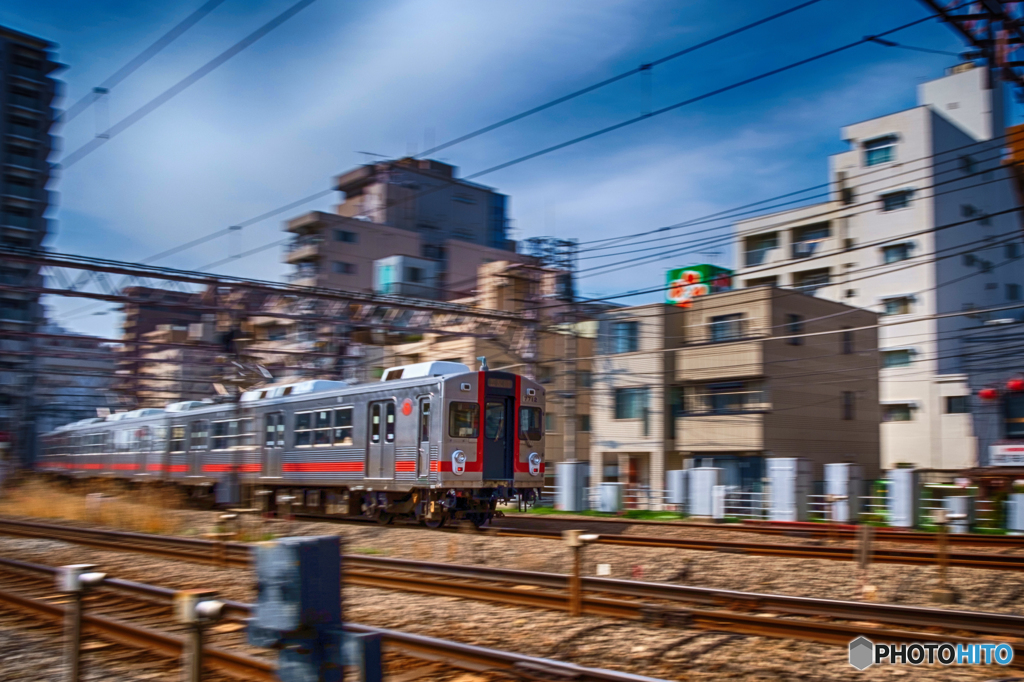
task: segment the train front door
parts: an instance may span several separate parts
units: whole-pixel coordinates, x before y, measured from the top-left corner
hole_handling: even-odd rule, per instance
[[[515,425],[515,378],[512,374],[496,376],[487,372],[484,395],[483,424],[482,434],[483,476],[485,480],[512,479],[516,442]]]
[[[367,442],[366,465],[366,478],[392,478],[395,465],[395,423],[396,415],[395,404],[393,400],[369,403],[369,438]]]
[[[282,452],[284,447],[285,433],[284,415],[281,411],[265,414],[264,421],[264,431],[261,469],[263,477],[282,477]]]

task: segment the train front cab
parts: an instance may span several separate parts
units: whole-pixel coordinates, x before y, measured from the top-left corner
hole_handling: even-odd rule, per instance
[[[444,430],[440,474],[441,482],[463,489],[474,490],[474,497],[481,500],[517,494],[531,500],[543,485],[544,457],[543,411],[545,394],[539,384],[516,374],[493,371],[482,371],[448,378],[445,388],[445,403],[447,419]]]

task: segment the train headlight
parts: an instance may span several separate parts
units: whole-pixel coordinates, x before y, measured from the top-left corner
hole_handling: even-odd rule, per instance
[[[530,475],[536,476],[541,474],[541,466],[543,462],[543,458],[539,453],[533,452],[528,456],[529,469]]]
[[[459,475],[464,474],[467,458],[464,452],[459,449],[452,454],[452,469],[454,473]]]

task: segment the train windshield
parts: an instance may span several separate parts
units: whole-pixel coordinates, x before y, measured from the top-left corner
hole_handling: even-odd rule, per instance
[[[479,407],[478,403],[452,402],[450,406],[449,436],[455,438],[477,438],[479,426]]]
[[[522,407],[520,410],[520,440],[537,441],[541,439],[543,435],[542,413],[540,408],[528,407]]]

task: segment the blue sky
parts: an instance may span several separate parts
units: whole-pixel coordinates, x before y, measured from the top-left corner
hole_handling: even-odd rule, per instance
[[[155,112],[57,177],[52,248],[60,251],[135,261],[329,187],[330,177],[365,161],[360,150],[399,157],[443,141],[795,4],[796,0],[731,3],[725,14],[716,0],[622,2],[611,0],[396,0],[387,2],[320,0]],[[867,45],[477,180],[509,195],[515,238],[549,235],[586,241],[651,229],[825,182],[827,155],[842,150],[840,126],[914,106],[916,83],[938,77],[956,58]],[[654,109],[925,16],[924,6],[915,0],[822,1],[795,14],[653,69]],[[57,42],[67,105],[86,93],[201,4],[95,0],[89,3],[6,0],[0,7],[0,24]],[[465,175],[638,114],[642,106],[640,80],[633,78],[437,154]],[[228,0],[109,94],[109,122],[116,122],[292,4],[292,0]],[[600,295],[660,285],[665,268],[709,260],[731,265],[731,249],[719,247],[720,254],[683,255],[581,281],[583,295]],[[192,269],[284,236],[276,217],[158,263]],[[56,302],[56,320],[82,332],[115,335],[118,317],[75,300]],[[930,22],[890,37],[904,44],[957,52],[964,47],[948,26]],[[217,269],[227,274],[280,280],[287,270],[276,248]],[[73,151],[96,135],[97,113],[89,110],[60,131],[64,152]],[[287,218],[313,209],[328,210],[338,199],[330,196],[294,211]]]

